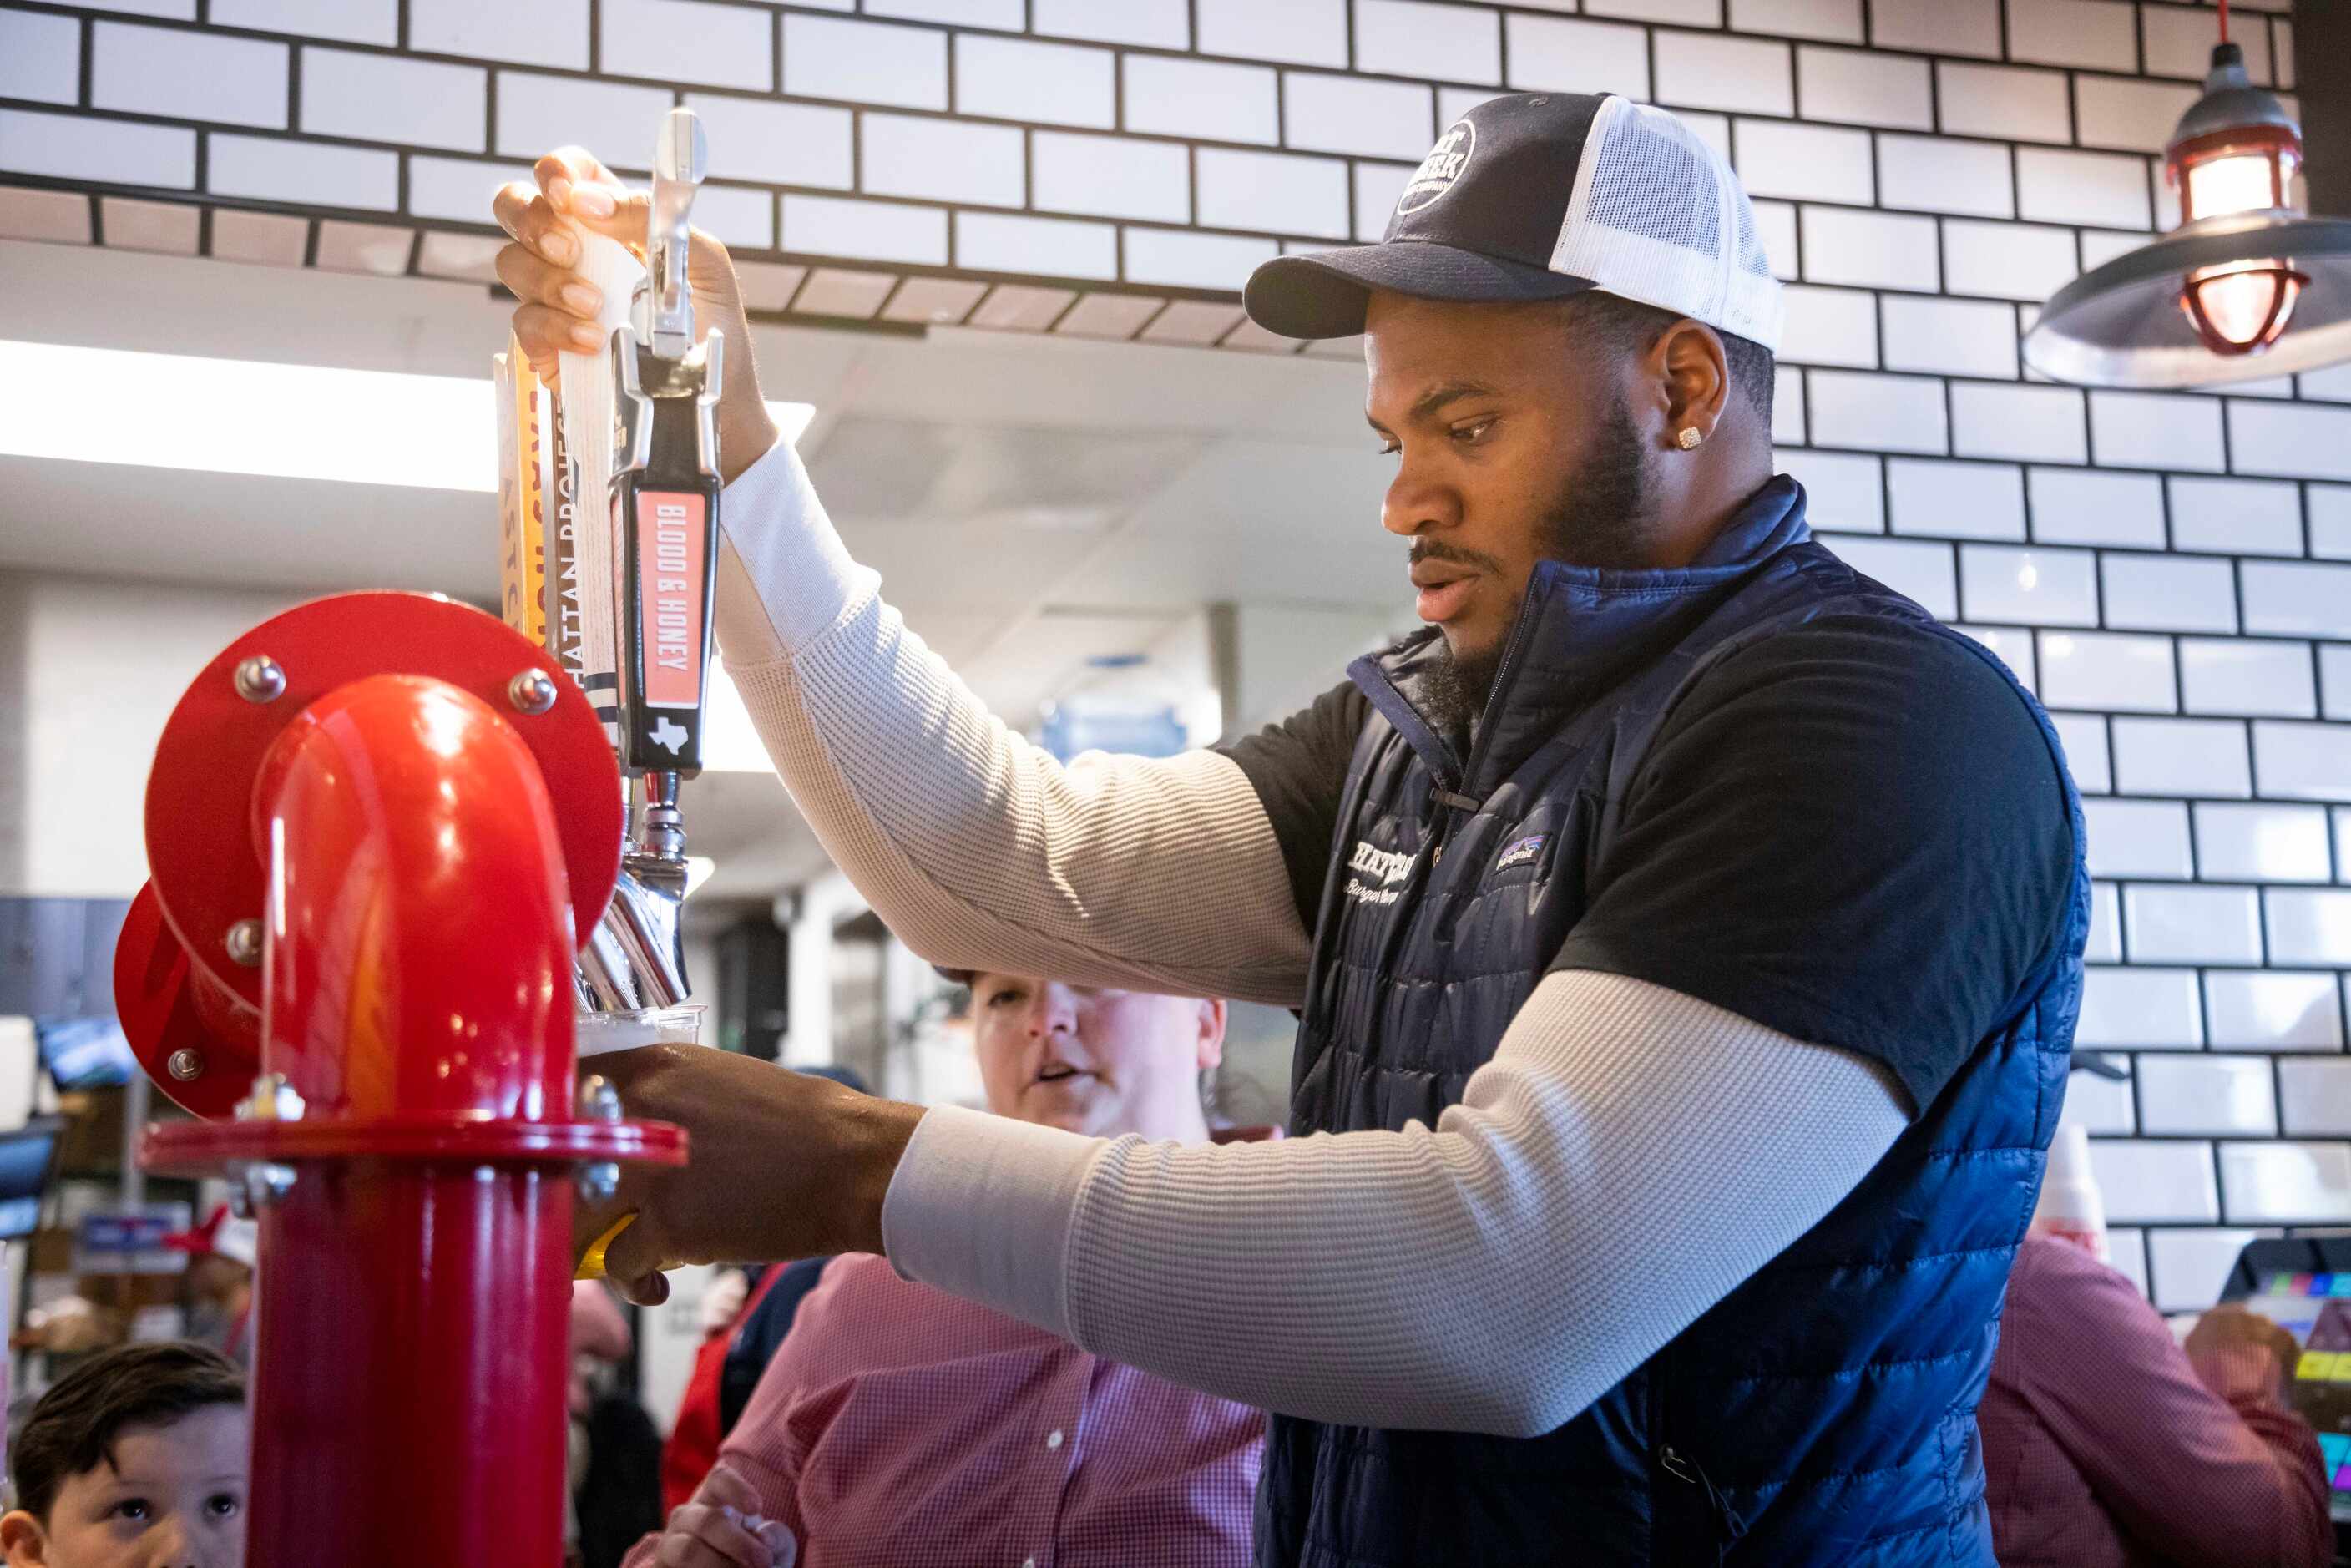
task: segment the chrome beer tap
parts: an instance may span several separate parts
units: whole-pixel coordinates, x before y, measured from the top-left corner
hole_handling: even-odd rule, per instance
[[[645,252],[648,275],[632,298],[631,318],[611,340],[619,422],[611,497],[619,621],[620,761],[631,782],[631,813],[620,885],[577,970],[582,1002],[590,1010],[613,1012],[675,1006],[686,996],[681,920],[686,883],[685,832],[678,803],[681,781],[700,772],[721,489],[716,412],[722,380],[722,338],[714,328],[697,343],[688,270],[691,208],[706,165],[706,143],[694,112],[679,108],[666,115],[656,147]]]

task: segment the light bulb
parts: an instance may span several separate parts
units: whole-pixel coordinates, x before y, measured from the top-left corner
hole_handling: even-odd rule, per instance
[[[2184,172],[2187,212],[2196,220],[2266,210],[2278,205],[2272,153],[2265,151],[2229,155],[2189,163]]]
[[[2253,353],[2266,348],[2282,334],[2290,318],[2303,278],[2276,261],[2255,261],[2201,270],[2188,277],[2181,303],[2206,345],[2221,353]]]

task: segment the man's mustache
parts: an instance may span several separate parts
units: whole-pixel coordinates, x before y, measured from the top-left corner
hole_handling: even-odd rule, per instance
[[[1409,553],[1408,566],[1416,567],[1426,561],[1438,561],[1465,566],[1486,572],[1499,573],[1502,565],[1498,559],[1486,553],[1439,541],[1419,538],[1414,541]]]

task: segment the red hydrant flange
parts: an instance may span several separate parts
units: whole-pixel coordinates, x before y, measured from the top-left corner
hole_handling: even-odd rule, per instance
[[[149,1128],[141,1164],[174,1174],[230,1171],[260,1206],[250,1568],[417,1563],[554,1564],[559,1553],[574,1171],[584,1162],[684,1163],[681,1130],[575,1112],[572,960],[611,893],[622,834],[620,777],[601,725],[576,686],[528,642],[484,612],[426,596],[361,593],[309,604],[257,626],[207,666],[167,724],[147,798],[152,882],[134,907],[117,953],[118,1000],[127,1036],[157,1083],[206,1120]]]

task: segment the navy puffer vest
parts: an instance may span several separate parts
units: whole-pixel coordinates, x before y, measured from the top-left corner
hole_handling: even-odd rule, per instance
[[[2077,865],[2063,932],[2001,1020],[1866,1179],[1825,1218],[1580,1416],[1537,1439],[1338,1427],[1279,1416],[1271,1421],[1258,1521],[1259,1562],[1305,1568],[1434,1568],[1531,1563],[1992,1564],[1974,1411],[1989,1372],[2009,1261],[2028,1224],[2062,1097],[2080,990],[2088,886]],[[1620,801],[1675,694],[1735,649],[1822,614],[1896,618],[1932,626],[1927,612],[1811,543],[1799,487],[1783,477],[1759,493],[1694,567],[1604,573],[1546,562],[1535,574],[1470,757],[1461,760],[1413,706],[1433,634],[1350,669],[1375,709],[1354,752],[1322,907],[1294,1071],[1293,1134],[1433,1124],[1494,1049],[1587,904],[1587,878],[1615,834]],[[1392,904],[1342,896],[1356,845],[1412,861]],[[1547,848],[1527,864],[1497,868],[1499,852],[1539,833]],[[2065,787],[2077,846],[2081,813]]]

